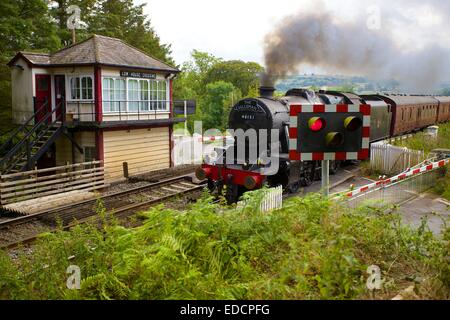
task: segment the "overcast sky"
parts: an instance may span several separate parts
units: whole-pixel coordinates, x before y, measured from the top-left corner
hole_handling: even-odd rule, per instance
[[[447,1],[429,0],[325,0],[227,0],[223,1],[205,0],[137,0],[138,3],[147,3],[145,11],[151,20],[152,25],[163,42],[172,44],[173,56],[178,64],[189,59],[190,52],[194,49],[208,52],[225,59],[238,59],[246,61],[255,61],[264,65],[263,52],[264,36],[273,29],[275,25],[287,15],[301,11],[315,11],[327,9],[338,19],[345,22],[360,23],[362,28],[372,11],[368,12],[374,5],[380,8],[381,32],[388,34],[405,50],[412,50],[435,43],[444,46],[450,46],[450,6]]]

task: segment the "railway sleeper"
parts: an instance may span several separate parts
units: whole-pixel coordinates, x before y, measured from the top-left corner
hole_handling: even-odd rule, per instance
[[[172,193],[176,193],[180,192],[180,190],[176,190],[166,187],[164,187],[160,188],[166,191],[168,191]]]
[[[169,186],[172,188],[179,189],[181,191],[185,191],[190,189],[190,187],[179,185],[173,185]]]

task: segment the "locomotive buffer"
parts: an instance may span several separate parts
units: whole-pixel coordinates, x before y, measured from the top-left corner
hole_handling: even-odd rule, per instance
[[[329,160],[363,160],[369,158],[370,120],[370,106],[365,104],[361,105],[298,105],[290,104],[289,147],[289,156],[290,160],[312,161],[321,161],[322,175],[322,189],[325,195],[329,195]]]

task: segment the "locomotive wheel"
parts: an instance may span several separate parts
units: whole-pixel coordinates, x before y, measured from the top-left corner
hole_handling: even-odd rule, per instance
[[[330,164],[330,174],[332,175],[334,174],[339,170],[340,166],[340,162],[338,161],[331,161]]]
[[[210,179],[208,179],[207,184],[208,190],[211,192],[215,191],[216,187],[216,185],[214,181]]]
[[[237,202],[239,197],[239,186],[237,185],[231,184],[227,184],[225,198],[228,204],[232,204]]]
[[[297,193],[299,190],[301,186],[301,182],[299,181],[293,183],[288,186],[287,191],[290,193]]]
[[[316,168],[315,164],[308,164],[303,170],[303,176],[301,180],[303,186],[309,186],[314,182],[315,176],[315,172]]]

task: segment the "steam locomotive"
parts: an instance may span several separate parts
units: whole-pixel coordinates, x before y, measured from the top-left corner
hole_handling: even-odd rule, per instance
[[[272,97],[275,89],[271,87],[260,87],[260,98],[250,98],[242,99],[234,105],[229,114],[229,128],[235,131],[241,129],[245,131],[253,129],[257,132],[261,130],[268,130],[267,149],[268,156],[271,152],[271,133],[275,128],[278,135],[278,149],[272,156],[277,156],[278,168],[273,172],[268,174],[266,169],[271,165],[263,161],[250,162],[248,158],[251,148],[255,148],[258,155],[262,152],[256,145],[254,141],[245,140],[245,152],[243,156],[237,152],[237,141],[236,137],[233,145],[216,149],[216,156],[212,159],[206,159],[202,166],[195,171],[198,179],[203,180],[207,179],[209,189],[221,193],[226,185],[225,197],[229,203],[236,202],[245,191],[256,189],[263,185],[274,186],[283,185],[285,192],[295,192],[302,186],[309,186],[320,174],[320,161],[290,161],[289,156],[289,105],[294,104],[343,104],[352,105],[369,104],[371,108],[371,120],[370,143],[388,138],[420,130],[433,124],[450,121],[450,96],[436,96],[389,94],[360,95],[330,91],[322,91],[316,92],[306,89],[291,89],[282,97],[278,98]],[[334,174],[341,165],[341,161],[330,161],[330,173]],[[227,157],[231,152],[233,160],[230,164]]]

